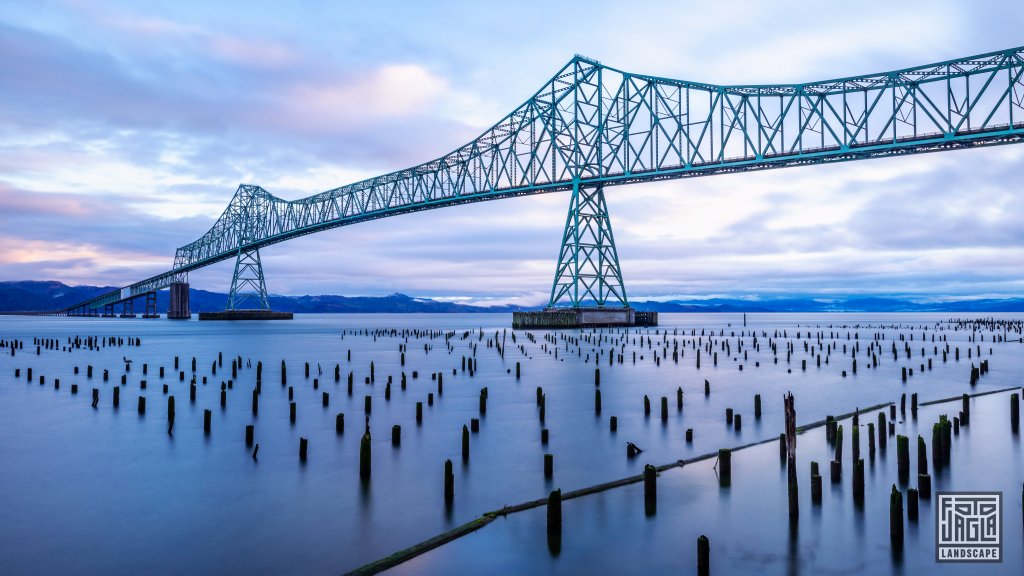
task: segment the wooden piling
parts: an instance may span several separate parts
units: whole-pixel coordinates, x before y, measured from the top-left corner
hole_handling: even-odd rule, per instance
[[[366,431],[362,437],[360,443],[360,477],[365,480],[370,478],[371,474],[371,437],[369,431]]]
[[[300,437],[299,452],[299,458],[301,462],[306,462],[307,457],[308,440],[304,437]]]
[[[697,540],[697,558],[698,576],[708,576],[710,573],[710,550],[709,539],[704,535],[700,535]]]
[[[897,442],[898,476],[900,484],[905,484],[909,479],[910,464],[909,461],[909,437],[902,435],[897,435]]]
[[[344,430],[345,423],[344,418],[344,413],[338,413],[336,416],[336,434],[343,434]]]
[[[393,446],[400,446],[401,442],[401,426],[397,424],[392,426],[391,442]]]
[[[254,439],[254,425],[245,425],[245,442],[246,446],[252,446]]]
[[[289,415],[290,423],[294,424],[296,420],[296,404],[294,401],[289,403]]]
[[[454,497],[454,482],[453,465],[452,461],[449,459],[445,461],[444,468],[444,496],[446,504],[451,504]]]
[[[462,431],[462,440],[461,444],[462,452],[462,458],[464,462],[468,461],[470,453],[469,432],[468,427],[464,425]]]
[[[862,504],[864,500],[864,488],[865,484],[864,467],[864,460],[859,458],[853,461],[853,491],[854,501],[858,504]]]
[[[595,389],[595,396],[594,400],[595,412],[596,415],[600,415],[601,411],[601,393],[600,389]]]
[[[549,479],[553,477],[553,454],[549,453],[544,453],[544,478]]]
[[[880,450],[884,452],[887,446],[887,430],[886,417],[884,412],[879,412],[878,417],[878,443]]]
[[[721,487],[727,487],[731,485],[731,449],[719,449],[718,456],[718,461],[719,483]]]
[[[894,549],[898,550],[902,548],[904,536],[903,511],[903,499],[902,495],[894,483],[890,495],[890,533],[891,543]],[[897,448],[899,449],[899,440],[898,436]]]
[[[931,495],[931,479],[930,474],[918,474],[918,489],[920,498],[927,500],[929,500]]]
[[[656,514],[657,502],[657,469],[651,464],[645,465],[643,474],[644,480],[644,490],[645,514],[649,516]]]
[[[204,412],[204,433],[209,436],[211,429],[212,414],[211,410],[207,409]]]
[[[549,495],[547,503],[547,530],[549,536],[560,536],[562,528],[561,489],[552,491]]]

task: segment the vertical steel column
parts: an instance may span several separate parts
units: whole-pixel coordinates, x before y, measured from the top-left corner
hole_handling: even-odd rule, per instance
[[[157,295],[155,291],[150,291],[146,293],[145,311],[142,318],[160,318],[156,305]]]
[[[249,251],[244,251],[240,248],[236,257],[236,262],[229,296],[226,309],[231,310],[253,309],[270,310],[264,276],[258,249]]]
[[[625,290],[602,185],[591,188],[575,183],[572,192],[560,253],[548,306],[554,307],[565,298],[575,309],[587,304],[603,307],[610,302],[626,307],[629,306]]]

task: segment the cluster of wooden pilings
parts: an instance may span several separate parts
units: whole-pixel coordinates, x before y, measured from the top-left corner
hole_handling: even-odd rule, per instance
[[[417,427],[428,423],[423,406],[443,401],[446,381],[465,387],[480,373],[480,361],[500,363],[511,381],[530,381],[530,362],[537,358],[594,363],[594,415],[608,415],[608,433],[615,434],[622,418],[656,418],[665,426],[674,425],[685,407],[683,385],[661,392],[638,393],[633,406],[617,405],[612,415],[601,400],[602,370],[646,362],[655,366],[688,364],[694,370],[731,364],[738,370],[785,363],[788,372],[833,368],[848,377],[889,364],[896,385],[931,371],[937,363],[971,362],[971,369],[963,381],[974,387],[988,374],[992,343],[1012,342],[1021,332],[1020,323],[957,322],[942,326],[804,327],[777,330],[733,329],[597,329],[585,331],[535,333],[504,330],[351,330],[342,332],[341,341],[352,337],[396,341],[401,371],[381,375],[372,358],[353,360],[351,348],[342,359],[325,365],[335,388],[320,391],[319,402],[329,409],[333,393],[355,396],[357,383],[367,386],[383,383],[383,402],[392,401],[393,387],[405,392],[412,382],[425,382],[411,355],[441,353],[452,358],[448,368],[430,372],[429,387],[417,386],[412,399]],[[254,459],[259,455],[258,420],[264,375],[264,360],[228,356],[218,351],[216,359],[173,358],[173,373],[164,377],[172,362],[153,366],[158,375],[148,376],[150,366],[142,363],[136,409],[140,415],[146,415],[147,379],[158,383],[166,399],[166,428],[173,435],[177,418],[175,392],[193,404],[207,400],[197,397],[197,390],[211,382],[217,390],[217,404],[202,408],[203,434],[214,435],[212,411],[228,409],[242,372],[256,383],[245,391],[254,420],[237,434]],[[836,454],[828,467],[831,482],[843,482],[845,442],[851,446],[848,468],[855,502],[864,502],[864,437],[857,413],[848,428],[831,416],[826,422],[826,435]],[[931,497],[926,438],[917,437],[917,485],[910,488],[909,437],[895,437],[901,486],[906,486],[908,520],[918,498]],[[141,338],[102,335],[32,339],[36,354],[142,346]],[[120,378],[120,384],[92,387],[90,399],[94,409],[107,400],[118,410],[132,365],[126,358],[123,367],[75,366],[70,379]],[[931,439],[932,468],[936,471],[949,464],[949,438],[970,422],[970,409],[966,394],[961,413],[935,422]],[[311,385],[315,391],[328,380],[320,363],[300,363],[301,379],[289,381],[289,363],[280,359],[279,383],[288,393],[288,418],[293,425],[302,415],[294,396],[295,385]],[[380,395],[365,394],[362,414],[353,415],[360,429],[359,477],[368,482],[372,475],[371,419],[374,401],[381,402]],[[866,427],[866,450],[869,461],[884,453],[893,434],[897,407],[893,404],[887,417],[883,410]],[[786,397],[787,430],[780,438],[780,454],[790,469],[789,494],[791,518],[799,515],[794,433],[789,432],[793,395]],[[489,387],[478,388],[478,414],[461,425],[460,443],[452,448],[465,464],[470,461],[473,435],[481,433],[480,422],[488,416]],[[740,433],[745,414],[748,422],[762,418],[762,394],[751,393],[747,404],[725,408],[725,425]],[[542,446],[549,446],[550,433],[545,421],[552,416],[544,386],[536,386],[536,414]],[[643,472],[645,514],[657,513],[657,467],[646,465]],[[457,496],[452,457],[440,462],[444,480],[443,501],[450,506]],[[720,449],[716,469],[722,487],[730,486],[732,475],[732,448]],[[822,475],[817,462],[811,462],[810,490],[814,504],[820,503]],[[315,438],[300,437],[296,449],[299,463],[315,457]],[[15,377],[46,384],[46,376],[26,366],[15,368]],[[544,451],[542,468],[545,480],[556,478],[555,453]],[[0,348],[13,356],[25,349],[26,341],[0,338]],[[1010,404],[1012,429],[1019,429],[1019,394],[1012,394]],[[402,443],[401,425],[391,424],[391,445],[398,450]],[[345,413],[335,414],[335,434],[345,435]],[[643,450],[625,438],[626,457],[637,457]],[[950,333],[969,332],[966,342],[950,343]],[[918,403],[916,392],[910,395],[910,415],[916,419]],[[694,439],[693,427],[678,429],[687,444]],[[713,374],[703,379],[704,396],[711,395]],[[900,397],[900,416],[907,416],[906,393]],[[549,514],[561,526],[561,507]],[[71,394],[77,394],[79,382],[72,383]],[[54,387],[60,388],[60,378],[52,379]]]

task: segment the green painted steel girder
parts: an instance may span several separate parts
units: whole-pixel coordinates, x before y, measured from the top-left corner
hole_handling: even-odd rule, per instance
[[[412,212],[517,196],[710,175],[887,157],[946,150],[1024,142],[1024,48],[1015,48],[888,72],[797,84],[723,86],[629,73],[580,56],[574,57],[534,95],[470,143],[429,162],[292,201],[283,200],[254,185],[240,185],[226,210],[204,236],[178,249],[170,271],[71,307],[94,309],[181,281],[190,271],[296,237],[346,225]]]

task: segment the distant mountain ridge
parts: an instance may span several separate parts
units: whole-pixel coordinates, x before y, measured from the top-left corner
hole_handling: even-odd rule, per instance
[[[766,299],[721,298],[699,299],[681,299],[666,301],[635,301],[631,305],[638,310],[672,313],[815,312],[954,312],[975,313],[1024,312],[1024,298],[988,299],[970,299],[928,302],[903,298],[854,295],[839,297],[807,296]],[[398,293],[380,297],[351,297],[336,295],[270,296],[271,309],[301,313],[506,313],[514,311],[543,309],[543,305],[525,307],[514,305],[480,306],[417,298]],[[69,286],[57,281],[0,281],[0,312],[19,312],[60,310],[100,294],[116,289],[115,287]],[[190,307],[193,312],[224,310],[227,300],[227,294],[190,289]],[[165,312],[169,303],[167,290],[158,292],[157,309]],[[136,303],[136,313],[141,313],[144,303],[140,298]]]

